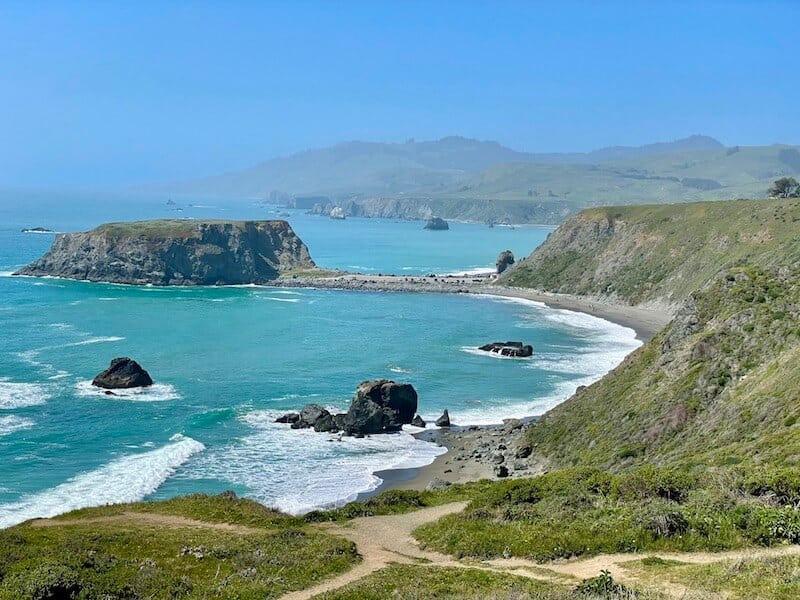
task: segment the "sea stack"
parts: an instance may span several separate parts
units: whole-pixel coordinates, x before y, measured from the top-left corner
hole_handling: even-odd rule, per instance
[[[283,272],[298,269],[314,269],[315,265],[306,246],[294,232],[288,222],[282,220],[262,221],[183,220],[183,219],[104,224],[88,232],[57,235],[50,250],[40,259],[18,271],[15,275],[62,277],[72,279],[129,284],[176,285],[210,285],[261,284],[275,279]]]
[[[443,219],[439,217],[433,217],[428,219],[423,229],[432,230],[449,230],[449,224]]]
[[[151,386],[153,381],[148,372],[141,367],[135,360],[127,357],[120,357],[112,360],[109,368],[97,375],[92,381],[92,385],[106,389],[125,389]]]
[[[497,274],[501,274],[505,271],[512,265],[516,262],[513,254],[510,250],[506,250],[500,253],[496,261],[496,266]]]

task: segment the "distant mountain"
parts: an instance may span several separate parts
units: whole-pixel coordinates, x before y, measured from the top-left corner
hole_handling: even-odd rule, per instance
[[[325,148],[308,150],[290,156],[273,159],[243,170],[168,186],[169,191],[261,197],[275,190],[292,195],[324,194],[339,197],[382,195],[432,194],[498,164],[518,163],[541,164],[598,164],[610,161],[686,151],[720,149],[722,144],[710,137],[696,135],[682,140],[639,147],[610,147],[586,153],[529,153],[516,151],[493,141],[483,141],[456,136],[445,137],[439,140],[418,142],[411,140],[405,143],[347,142]]]

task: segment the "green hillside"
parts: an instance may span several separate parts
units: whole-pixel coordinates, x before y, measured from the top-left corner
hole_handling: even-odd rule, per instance
[[[530,432],[530,441],[552,466],[593,465],[619,471],[641,464],[683,465],[686,469],[745,465],[749,468],[771,465],[796,466],[800,461],[800,323],[800,264],[793,258],[793,266],[776,267],[766,270],[752,266],[736,267],[720,275],[702,289],[690,295],[670,325],[600,381],[578,393],[548,413]]]
[[[683,205],[641,206],[588,209],[569,219],[529,256],[504,275],[501,282],[507,285],[535,288],[557,292],[606,297],[633,305],[655,300],[675,306],[724,269],[743,264],[765,268],[795,263],[800,259],[800,199],[690,203]]]

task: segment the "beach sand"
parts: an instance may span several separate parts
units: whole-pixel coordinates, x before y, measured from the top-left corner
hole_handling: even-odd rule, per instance
[[[445,446],[448,451],[429,465],[420,468],[379,471],[375,474],[384,481],[376,490],[359,495],[359,501],[384,491],[402,489],[423,490],[431,486],[441,486],[485,479],[498,479],[498,473],[511,478],[535,476],[545,471],[546,467],[527,445],[525,431],[536,419],[531,418],[522,420],[510,419],[501,424],[485,426],[465,426],[446,428],[429,428],[416,435],[422,439]],[[276,280],[273,285],[280,287],[307,287],[356,291],[461,293],[523,299],[542,303],[550,307],[589,314],[632,329],[640,341],[646,342],[671,321],[675,307],[654,305],[644,307],[615,304],[607,300],[494,285],[494,278],[489,275],[440,276],[436,275],[420,276],[371,275],[338,272],[318,277],[286,277]]]

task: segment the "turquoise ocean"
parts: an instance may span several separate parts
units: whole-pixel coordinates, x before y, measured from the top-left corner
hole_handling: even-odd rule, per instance
[[[242,287],[210,288],[165,288],[12,277],[10,273],[45,253],[54,236],[21,233],[21,228],[41,226],[58,231],[83,231],[104,222],[153,218],[275,219],[285,210],[248,201],[175,198],[176,206],[166,206],[166,198],[118,195],[3,192],[0,196],[0,527],[85,506],[168,497],[193,492],[217,493],[228,489],[291,513],[343,503],[380,485],[376,471],[428,465],[443,449],[405,433],[357,439],[290,429],[272,422],[279,415],[311,401],[344,412],[359,381],[383,377],[414,384],[420,396],[419,413],[429,422],[447,408],[458,425],[497,423],[506,418],[540,414],[570,396],[576,387],[597,380],[639,345],[632,330],[583,314],[554,309],[532,302],[475,296]],[[552,230],[546,227],[499,227],[454,222],[448,232],[424,231],[420,222],[352,218],[341,222],[290,210],[287,218],[319,266],[371,273],[438,274],[490,270],[499,251],[510,249],[519,257],[529,254]],[[90,380],[116,356],[133,356],[155,379],[154,387],[112,398],[90,387]],[[509,339],[534,344],[533,359],[502,359],[476,352],[478,344]]]

